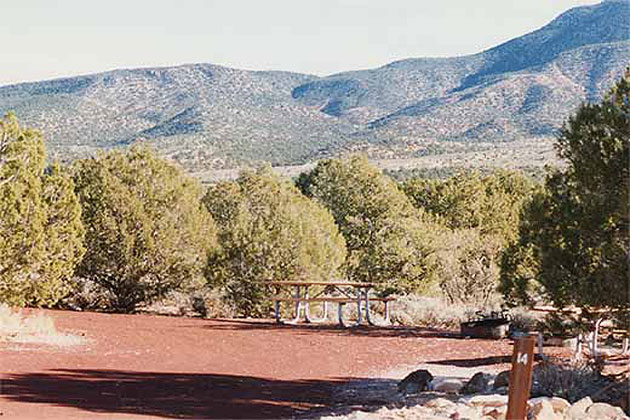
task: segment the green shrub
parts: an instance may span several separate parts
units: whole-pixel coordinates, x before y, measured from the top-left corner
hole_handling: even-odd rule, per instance
[[[346,253],[344,242],[329,212],[322,206],[306,198],[288,181],[276,177],[268,167],[255,172],[243,172],[235,182],[223,182],[211,187],[204,198],[204,202],[217,223],[220,249],[209,258],[206,275],[210,284],[223,288],[229,301],[241,314],[254,315],[265,314],[270,304],[265,298],[271,293],[271,289],[260,283],[265,281],[294,280],[329,281],[338,278]]]
[[[196,181],[185,175],[181,169],[156,156],[147,148],[133,148],[127,152],[115,151],[100,155],[96,158],[76,161],[74,181],[83,211],[82,216],[86,229],[85,243],[86,253],[78,269],[78,275],[107,291],[108,307],[117,311],[133,312],[139,304],[148,304],[201,275],[209,251],[216,243],[213,220],[201,204],[201,188]]]
[[[308,174],[302,174],[298,180],[298,184],[304,193],[329,209],[346,241],[348,252],[345,267],[347,278],[355,281],[380,283],[382,288],[392,288],[399,291],[419,291],[429,288],[433,277],[434,263],[433,259],[435,230],[440,228],[425,218],[422,212],[414,208],[410,201],[391,179],[369,164],[365,157],[353,157],[346,159],[333,159],[321,162]]]
[[[70,278],[83,252],[82,239],[83,231],[78,200],[73,190],[74,186],[71,178],[57,165],[46,169],[43,139],[37,132],[20,127],[15,116],[9,115],[0,121],[0,216],[0,300],[14,306],[32,305],[39,306],[52,306],[68,293]]]

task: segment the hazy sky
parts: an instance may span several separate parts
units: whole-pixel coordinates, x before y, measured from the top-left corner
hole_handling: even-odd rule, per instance
[[[397,59],[413,57],[465,55],[478,52],[541,27],[566,9],[579,5],[594,4],[598,1],[561,0],[207,0],[0,0],[0,85],[17,82],[97,72],[118,68],[172,65],[203,62],[240,68],[285,70],[323,75],[341,71],[380,66]]]

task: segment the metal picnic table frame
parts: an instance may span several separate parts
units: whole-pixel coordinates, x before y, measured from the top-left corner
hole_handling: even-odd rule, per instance
[[[578,333],[576,344],[574,351],[574,356],[578,359],[582,357],[582,348],[583,344],[587,345],[588,350],[592,356],[599,356],[600,351],[598,343],[600,336],[603,323],[609,318],[613,311],[601,310],[593,310],[590,312],[598,314],[594,322],[592,330],[589,334]],[[564,312],[578,314],[582,313],[580,308],[574,308],[560,309],[547,306],[539,306],[532,309],[535,311],[553,313],[562,313]],[[622,342],[622,347],[618,355],[621,356],[625,356],[630,355],[630,331],[625,330]]]
[[[297,324],[303,318],[306,323],[318,323],[325,322],[328,317],[328,303],[338,303],[338,320],[340,325],[346,327],[343,317],[343,306],[347,303],[357,303],[357,318],[355,326],[361,325],[365,312],[365,319],[369,325],[376,325],[371,318],[370,301],[380,301],[385,303],[385,323],[389,323],[389,301],[396,300],[392,298],[386,298],[370,297],[370,290],[375,287],[376,283],[357,282],[291,281],[270,281],[261,283],[275,288],[276,295],[271,298],[274,303],[274,316],[277,323]],[[282,301],[295,303],[295,318],[289,321],[282,321],[280,314],[280,305]],[[324,303],[324,314],[320,319],[311,318],[309,304],[315,302]],[[280,296],[280,289],[291,286],[294,290],[292,298],[285,298]],[[310,297],[309,292],[310,287],[324,287],[315,295]],[[330,296],[336,292],[339,296]]]

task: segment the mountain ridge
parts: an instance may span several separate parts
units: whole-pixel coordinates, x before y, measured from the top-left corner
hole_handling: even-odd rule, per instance
[[[541,28],[478,53],[458,57],[404,58],[373,69],[342,72],[323,77],[279,70],[243,70],[206,63],[135,69],[119,69],[95,74],[0,86],[0,113],[13,110],[24,123],[42,130],[52,151],[65,159],[87,156],[102,148],[122,147],[140,141],[148,142],[193,171],[211,168],[232,168],[263,161],[278,165],[294,165],[353,151],[365,152],[375,158],[412,158],[464,149],[477,150],[515,141],[535,142],[553,137],[567,116],[583,101],[598,101],[630,62],[630,1],[610,0],[598,4],[569,9]]]

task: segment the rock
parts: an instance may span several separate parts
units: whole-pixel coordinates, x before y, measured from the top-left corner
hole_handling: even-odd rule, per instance
[[[422,369],[413,372],[406,376],[398,385],[398,392],[405,394],[414,394],[426,390],[428,385],[434,377],[428,370]]]
[[[466,398],[459,400],[472,406],[493,407],[498,407],[507,406],[508,398],[506,395],[501,395],[494,394],[490,395],[477,395],[472,397]]]
[[[457,393],[461,390],[464,385],[462,381],[454,378],[446,378],[432,383],[432,387],[433,391],[439,392],[450,393]]]
[[[505,420],[506,418],[507,410],[507,406],[503,406],[499,407],[484,407],[482,411],[482,412],[485,417],[489,417],[493,419],[494,420]]]
[[[620,407],[616,407],[605,403],[595,403],[586,409],[587,418],[595,420],[620,420],[628,418]]]
[[[457,404],[447,399],[443,398],[436,398],[431,400],[430,400],[424,404],[424,407],[431,410],[434,414],[438,414],[443,417],[448,417],[452,416],[455,412],[457,408]]]
[[[481,372],[478,372],[465,384],[461,390],[462,394],[468,395],[481,393],[486,391],[489,387],[490,380],[492,379],[492,375]]]
[[[553,397],[549,400],[555,412],[562,415],[566,415],[565,414],[571,406],[571,404],[565,399],[558,397]]]
[[[590,397],[585,397],[573,404],[567,411],[565,418],[571,420],[576,419],[581,419],[586,418],[586,411],[593,403]]]
[[[453,409],[457,406],[457,404],[445,398],[437,398],[427,401],[424,405],[424,406],[429,408],[442,410]]]
[[[506,370],[501,372],[496,376],[494,381],[493,388],[496,389],[504,387],[507,387],[509,384],[509,380],[510,370]]]
[[[508,387],[500,387],[492,390],[496,394],[498,394],[507,395],[508,391]]]
[[[558,414],[555,412],[551,403],[548,398],[538,398],[531,404],[528,413],[528,419],[533,420],[562,420],[562,415]]]
[[[556,414],[563,415],[567,412],[571,405],[568,401],[562,398],[556,397],[539,397],[528,400],[528,409],[530,409],[544,400],[548,402],[552,406],[553,410]]]
[[[458,404],[454,412],[450,417],[453,420],[460,420],[477,419],[480,417],[480,413],[473,407],[466,404]]]

